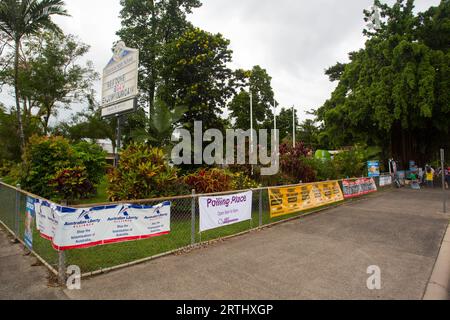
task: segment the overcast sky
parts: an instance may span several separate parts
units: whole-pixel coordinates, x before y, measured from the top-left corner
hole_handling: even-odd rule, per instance
[[[324,70],[338,61],[347,62],[347,53],[363,47],[365,40],[362,33],[365,23],[363,19],[363,10],[370,7],[372,0],[228,0],[203,0],[203,6],[195,11],[188,19],[195,25],[210,32],[220,32],[231,41],[231,48],[234,52],[232,68],[249,68],[257,64],[268,70],[272,78],[277,101],[283,106],[295,105],[303,118],[306,111],[319,107],[328,99],[335,86],[324,74]],[[65,32],[77,35],[82,41],[90,45],[91,49],[86,58],[93,61],[96,69],[100,72],[111,57],[111,45],[117,38],[114,33],[120,28],[119,12],[121,8],[119,0],[66,0],[67,8],[72,17],[59,17],[55,19]],[[422,11],[430,6],[439,4],[439,0],[416,0],[416,10]],[[69,113],[65,112],[58,116],[60,120],[68,117]],[[12,103],[12,99],[7,99],[4,92],[0,99]],[[74,106],[72,112],[80,111],[81,106]],[[95,90],[99,91],[100,87],[98,83]],[[392,4],[393,0],[385,2]]]

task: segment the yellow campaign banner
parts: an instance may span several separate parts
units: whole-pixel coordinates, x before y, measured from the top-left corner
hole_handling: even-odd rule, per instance
[[[277,217],[299,212],[337,202],[345,200],[338,182],[336,181],[332,181],[330,182],[322,182],[289,187],[273,188],[269,188],[270,214],[271,218]]]

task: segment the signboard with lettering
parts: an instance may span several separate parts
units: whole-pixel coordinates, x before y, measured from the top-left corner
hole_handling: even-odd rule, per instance
[[[270,212],[270,217],[273,218],[300,212],[314,208],[342,201],[344,200],[343,194],[337,181],[330,181],[328,182],[324,182],[307,184],[289,187],[281,187],[269,188]]]
[[[245,221],[252,220],[252,191],[243,193],[223,196],[199,197],[200,219],[200,232],[227,226]]]
[[[135,109],[135,99],[138,93],[139,50],[130,48],[127,48],[123,42],[119,42],[114,49],[114,55],[103,71],[102,86],[102,117],[105,117],[119,114],[131,111]]]
[[[76,208],[64,207],[44,200],[36,199],[34,205],[34,211],[36,212],[37,228],[42,237],[51,241],[54,249],[62,251],[66,250],[88,248],[100,245],[139,240],[166,235],[170,233],[171,202],[166,202],[153,206],[146,206],[126,204],[83,208]]]

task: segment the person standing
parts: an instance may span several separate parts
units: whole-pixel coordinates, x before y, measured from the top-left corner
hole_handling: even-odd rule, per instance
[[[450,167],[447,167],[445,170],[445,179],[446,189],[448,190],[450,187]]]
[[[425,178],[427,187],[432,188],[434,188],[434,173],[431,167],[429,166],[427,166],[426,169]]]

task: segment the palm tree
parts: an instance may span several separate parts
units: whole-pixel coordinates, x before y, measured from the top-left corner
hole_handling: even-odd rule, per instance
[[[19,73],[19,58],[21,41],[23,37],[37,34],[40,30],[45,29],[57,32],[62,32],[58,26],[51,20],[51,16],[57,15],[68,16],[68,12],[64,9],[65,3],[61,0],[2,0],[0,3],[0,32],[4,33],[9,41],[13,42],[14,46],[14,82],[17,114],[18,128],[22,150],[25,145],[25,139],[20,106]]]

